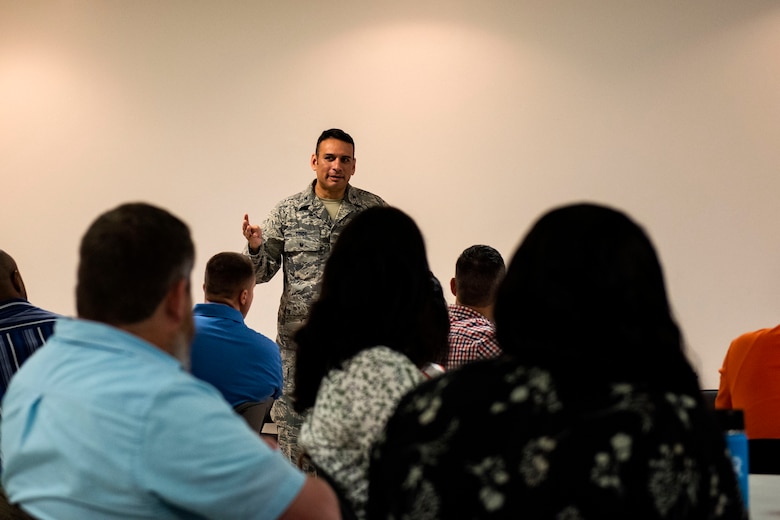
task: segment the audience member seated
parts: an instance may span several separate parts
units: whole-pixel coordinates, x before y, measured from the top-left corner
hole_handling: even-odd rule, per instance
[[[455,277],[450,282],[451,291],[456,298],[455,304],[449,306],[450,331],[449,336],[449,352],[445,368],[449,370],[470,362],[500,356],[501,350],[496,338],[493,314],[495,291],[505,272],[505,263],[499,252],[493,248],[485,245],[474,245],[463,251],[456,263]]]
[[[671,315],[662,274],[653,246],[641,228],[620,212],[597,205],[581,204],[551,210],[535,224],[514,255],[496,298],[495,320],[503,357],[472,363],[419,386],[403,398],[374,449],[370,471],[369,518],[494,518],[619,519],[743,518],[745,514],[724,439],[703,403],[695,373],[684,356],[680,331]]]
[[[729,347],[720,370],[720,382],[715,404],[716,408],[725,409],[740,409],[744,412],[746,433],[749,439],[769,438],[780,439],[780,326],[745,333],[735,339]]]
[[[0,399],[2,399],[11,378],[19,368],[47,339],[53,333],[55,322],[60,316],[59,315],[32,305],[28,300],[26,288],[16,263],[6,251],[0,250]]]
[[[363,518],[368,486],[367,477],[370,449],[401,397],[425,379],[420,369],[446,352],[448,325],[446,305],[440,285],[430,272],[423,238],[415,222],[400,210],[388,207],[368,208],[347,225],[333,249],[324,269],[320,298],[314,303],[308,320],[294,337],[299,349],[295,373],[295,408],[301,412],[307,411],[299,441],[316,467],[333,481],[358,518]]]
[[[194,329],[190,280],[195,251],[188,227],[167,211],[145,204],[124,204],[96,218],[81,241],[76,293],[78,319],[60,320],[52,337],[15,375],[5,396],[0,445],[4,460],[2,481],[9,500],[38,519],[88,519],[261,518],[338,518],[338,501],[328,484],[305,476],[245,425],[214,387],[195,378],[185,370]]]
[[[254,403],[280,397],[282,387],[282,369],[279,348],[275,342],[246,326],[244,320],[252,304],[255,285],[254,267],[248,257],[238,253],[224,252],[213,256],[206,265],[204,286],[205,302],[194,306],[195,337],[192,344],[191,359],[191,371],[193,375],[214,385],[234,408],[244,403]]]

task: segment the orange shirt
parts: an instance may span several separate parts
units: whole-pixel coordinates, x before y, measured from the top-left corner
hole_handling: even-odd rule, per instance
[[[780,325],[772,329],[763,329],[741,335],[731,343],[720,370],[720,384],[715,403],[715,408],[740,409],[744,410],[746,431],[748,438],[780,438]]]

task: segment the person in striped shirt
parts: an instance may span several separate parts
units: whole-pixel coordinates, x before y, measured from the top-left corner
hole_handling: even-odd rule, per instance
[[[55,321],[62,316],[32,305],[28,300],[25,286],[15,260],[5,251],[0,250],[0,400],[4,395],[11,378],[19,368],[48,338],[53,333]]]

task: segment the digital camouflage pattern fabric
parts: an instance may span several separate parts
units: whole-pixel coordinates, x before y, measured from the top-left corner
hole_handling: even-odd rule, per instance
[[[331,250],[345,226],[361,211],[370,207],[387,205],[383,199],[369,192],[348,185],[342,202],[335,219],[331,218],[322,201],[314,194],[315,179],[306,189],[279,202],[262,225],[263,243],[254,255],[246,247],[245,252],[254,263],[257,284],[267,282],[281,269],[284,277],[283,287],[278,314],[278,332],[277,341],[282,351],[284,378],[284,394],[274,405],[272,417],[278,428],[280,450],[296,464],[300,453],[297,447],[297,437],[302,419],[292,408],[290,397],[293,387],[293,374],[295,362],[295,347],[292,337],[297,329],[307,317],[310,307],[319,294],[321,275]]]

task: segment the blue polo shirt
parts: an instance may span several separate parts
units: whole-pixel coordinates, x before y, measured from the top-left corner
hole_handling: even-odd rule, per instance
[[[281,359],[278,345],[270,339],[246,326],[241,312],[225,304],[217,303],[203,303],[195,306],[193,311],[196,331],[191,350],[191,374],[214,385],[233,407],[245,402],[262,401],[272,396],[277,399],[282,392],[283,382]]]
[[[269,447],[230,408],[215,388],[189,375],[175,358],[133,335],[93,321],[59,320],[54,336],[15,375],[4,398],[0,445],[4,460],[2,483],[11,502],[17,502],[35,517],[43,519],[79,519],[278,518],[302,488],[305,476]]]

